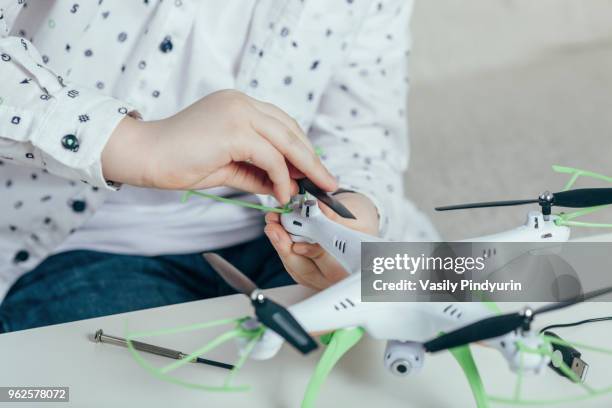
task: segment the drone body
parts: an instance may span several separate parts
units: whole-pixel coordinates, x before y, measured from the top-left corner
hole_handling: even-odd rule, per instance
[[[579,302],[612,292],[612,288],[601,289],[543,306],[534,310],[527,308],[520,312],[500,314],[493,304],[478,302],[361,302],[361,242],[382,242],[379,238],[352,230],[332,221],[320,211],[317,198],[342,218],[355,218],[347,208],[307,180],[297,180],[301,192],[292,199],[288,207],[280,209],[260,208],[265,211],[281,212],[281,223],[294,242],[318,243],[350,273],[347,278],[305,300],[286,308],[270,300],[244,275],[228,262],[214,253],[203,254],[210,264],[231,287],[249,297],[255,310],[255,317],[237,320],[243,333],[253,334],[238,338],[242,358],[267,359],[275,356],[285,341],[304,354],[318,348],[312,336],[332,332],[330,347],[326,349],[308,387],[303,406],[312,406],[322,382],[339,358],[355,344],[364,332],[376,339],[388,341],[382,362],[393,373],[401,376],[416,372],[423,366],[425,352],[433,353],[450,349],[466,374],[478,407],[488,407],[488,396],[485,392],[470,351],[465,345],[478,342],[497,349],[507,361],[511,370],[523,372],[538,372],[551,361],[554,342],[530,330],[534,316],[567,307]],[[469,208],[494,207],[538,203],[542,210],[529,212],[525,224],[508,231],[466,240],[471,243],[460,256],[484,256],[486,268],[485,274],[493,273],[525,254],[554,253],[556,247],[570,238],[570,226],[591,226],[608,227],[612,225],[573,221],[577,217],[594,212],[612,202],[612,189],[592,189],[568,190],[581,175],[612,183],[612,178],[568,167],[552,166],[556,172],[572,174],[572,178],[560,193],[544,193],[536,199],[467,204],[436,208],[441,211]],[[553,215],[550,209],[554,206],[582,209],[573,213]],[[190,191],[186,196],[196,194],[249,207],[254,205]],[[582,381],[566,365],[564,375],[576,382]],[[540,245],[497,245],[509,242],[535,243]]]
[[[484,302],[441,302],[437,303],[415,302],[361,302],[361,242],[382,242],[379,238],[349,229],[332,221],[321,212],[317,200],[305,191],[292,198],[289,208],[293,211],[281,215],[281,223],[295,242],[317,243],[337,259],[350,274],[347,278],[301,302],[291,306],[287,309],[306,333],[323,333],[341,329],[360,327],[373,338],[387,341],[384,364],[394,374],[405,375],[417,371],[422,365],[425,351],[433,352],[444,349],[435,338],[441,333],[451,333],[468,338],[481,338],[482,342],[498,350],[507,360],[511,369],[538,372],[551,360],[544,354],[521,354],[519,344],[533,348],[547,347],[542,338],[528,329],[533,315],[530,311],[500,316]],[[542,251],[549,252],[570,238],[570,228],[559,222],[559,216],[551,214],[551,206],[564,204],[577,207],[589,204],[590,196],[594,196],[598,205],[611,190],[584,189],[553,194],[545,193],[536,200],[524,200],[490,203],[480,203],[440,208],[441,210],[491,206],[517,205],[539,203],[541,211],[529,211],[525,224],[507,231],[463,241],[472,243],[465,256],[483,256],[485,260],[485,275],[494,273],[526,253]],[[254,348],[251,356],[259,360],[274,357],[284,340],[272,331],[268,331]],[[469,328],[481,322],[492,329],[488,336],[482,337]],[[497,316],[505,320],[504,327],[514,327],[520,330],[494,328]],[[522,246],[496,245],[509,242],[528,243]],[[332,198],[324,196],[326,205],[335,205]],[[465,344],[474,340],[463,342],[454,338],[450,343]],[[319,191],[316,198],[322,198]]]
[[[384,242],[380,238],[350,229],[327,218],[320,209],[316,200],[305,195],[294,196],[289,206],[294,211],[281,215],[281,223],[294,242],[318,243],[329,253],[333,255],[349,273],[358,273],[361,269],[361,242]],[[492,272],[497,270],[525,253],[525,249],[520,246],[504,246],[503,251],[497,243],[517,242],[528,243],[539,243],[538,249],[543,249],[543,243],[550,243],[552,248],[559,243],[568,241],[570,237],[570,227],[556,224],[557,216],[547,216],[538,211],[530,211],[524,224],[518,227],[507,231],[465,240],[462,242],[472,242],[471,253],[466,255],[477,256],[482,255],[486,261],[486,272]]]
[[[343,267],[350,273],[356,273],[360,271],[361,255],[361,242],[383,242],[380,238],[351,229],[332,221],[320,210],[317,200],[305,194],[299,194],[293,197],[289,207],[294,211],[280,215],[281,223],[294,242],[300,242],[317,243],[338,260]]]
[[[440,334],[496,314],[485,303],[477,302],[452,303],[448,302],[431,303],[421,302],[361,302],[361,242],[382,242],[380,238],[352,230],[330,220],[319,209],[317,200],[305,194],[294,196],[290,205],[292,212],[281,215],[281,223],[295,242],[318,243],[338,260],[350,274],[347,278],[301,302],[291,306],[287,309],[308,333],[323,333],[344,328],[361,327],[373,338],[388,341],[384,362],[386,367],[396,374],[405,375],[417,371],[422,365],[425,350],[422,343]],[[545,220],[540,212],[530,212],[524,225],[506,232],[470,240],[477,243],[472,250],[481,253],[487,253],[487,269],[492,271],[521,255],[521,253],[508,253],[490,244],[496,242],[563,242],[569,238],[569,228],[555,225],[554,219]],[[516,341],[519,336],[525,343],[537,343],[539,339],[527,332],[519,334],[513,332],[488,340],[487,344],[499,350],[508,361],[511,369],[517,369],[519,365]],[[283,339],[272,332],[268,332],[253,351],[251,357],[257,359],[271,358],[282,345]],[[538,371],[549,361],[538,354],[522,362],[524,370]]]
[[[524,224],[516,228],[502,232],[464,240],[459,242],[472,242],[473,255],[481,254],[487,262],[487,271],[492,272],[502,267],[513,260],[524,254],[524,246],[498,245],[510,242],[517,243],[538,243],[537,248],[551,247],[549,248],[557,247],[559,243],[567,242],[570,237],[570,227],[555,224],[558,217],[554,216],[547,217],[538,211],[530,211],[527,215],[526,220]]]
[[[506,231],[489,235],[478,237],[466,240],[470,242],[565,242],[569,240],[570,236],[570,227],[556,224],[557,216],[551,216],[547,217],[537,210],[528,212],[525,224],[513,229]]]
[[[485,303],[477,302],[454,303],[450,302],[429,303],[425,302],[361,302],[361,274],[357,273],[348,277],[334,286],[288,308],[292,314],[309,333],[320,333],[344,328],[361,327],[374,339],[388,341],[384,360],[385,366],[395,374],[404,375],[417,372],[423,363],[425,350],[423,343],[440,333],[452,330],[496,314]],[[487,345],[498,349],[508,361],[511,369],[519,368],[518,351],[515,344],[519,336],[527,343],[538,342],[529,332],[521,336],[513,332],[500,337],[487,341]],[[547,364],[547,360],[538,355],[523,362],[523,369],[537,371]]]

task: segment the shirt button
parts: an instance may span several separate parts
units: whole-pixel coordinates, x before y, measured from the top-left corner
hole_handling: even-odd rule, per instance
[[[70,150],[74,152],[77,152],[79,148],[79,143],[78,139],[75,135],[71,134],[68,134],[63,137],[61,141],[62,145],[65,149]]]
[[[20,250],[15,254],[14,261],[15,263],[19,263],[27,261],[29,258],[29,254],[28,252],[24,250]]]
[[[74,200],[71,204],[71,206],[74,212],[80,213],[85,211],[86,207],[87,206],[85,201],[79,200]]]
[[[167,53],[171,51],[173,48],[173,44],[169,36],[166,36],[162,42],[161,42],[159,47],[160,49],[163,53]]]

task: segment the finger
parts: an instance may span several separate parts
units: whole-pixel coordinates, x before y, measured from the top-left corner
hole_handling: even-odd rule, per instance
[[[269,224],[265,227],[264,231],[278,254],[285,268],[295,281],[309,287],[320,290],[330,285],[325,279],[314,263],[314,262],[307,258],[293,253],[292,248],[293,244],[289,236],[279,224]]]
[[[327,281],[333,284],[347,277],[348,273],[338,261],[318,244],[298,243],[293,244],[293,251],[298,254],[306,257],[312,260],[321,272]]]
[[[302,140],[286,126],[276,119],[268,115],[262,115],[253,120],[252,124],[256,132],[268,140],[289,162],[321,188],[327,191],[331,191],[336,189],[336,180],[323,165],[320,160],[313,151],[310,151]]]
[[[272,212],[268,212],[265,216],[265,220],[266,224],[277,223],[275,224],[280,224],[280,214]]]
[[[236,180],[232,184],[228,184],[228,186],[257,194],[265,194],[270,195],[274,194],[274,184],[265,171],[248,163],[241,162],[235,163],[239,168],[239,169],[234,176]],[[296,195],[299,191],[299,186],[290,172],[290,196]],[[278,201],[284,203],[288,202],[289,198],[287,201]]]
[[[306,177],[303,173],[290,163],[288,163],[290,175],[292,179],[298,180]]]
[[[303,141],[305,145],[310,151],[315,152],[315,150],[310,140],[299,125],[297,121],[275,105],[273,104],[257,100],[249,97],[249,99],[253,107],[263,113],[275,118],[281,122]],[[303,173],[290,164],[289,168],[291,177],[294,179],[300,179],[306,177]]]
[[[277,200],[281,203],[285,203],[289,201],[292,190],[292,181],[290,177],[288,167],[282,154],[277,150],[266,140],[258,135],[251,135],[248,140],[242,143],[242,154],[233,159],[236,161],[245,161],[265,171],[272,182],[274,194]]]
[[[278,254],[285,268],[295,281],[303,285],[316,289],[321,289],[327,286],[327,284],[313,262],[306,258],[293,254],[291,250],[291,243],[286,242],[283,238],[280,238],[280,231],[276,230],[281,226],[267,226],[264,230]]]
[[[273,187],[275,187],[265,171],[256,167],[243,162],[233,162],[220,168],[200,181],[189,187],[193,189],[209,188],[211,186],[217,186],[222,185],[234,188],[256,194],[274,194]]]
[[[293,196],[299,193],[299,187],[296,181],[298,178],[292,176],[290,167],[289,169],[290,173],[290,195]],[[284,202],[283,203],[283,204],[289,202],[290,199]]]
[[[314,147],[295,119],[290,116],[284,111],[275,105],[270,103],[265,102],[250,98],[252,105],[259,111],[275,118],[281,122],[303,141],[308,149],[313,152],[315,151]]]

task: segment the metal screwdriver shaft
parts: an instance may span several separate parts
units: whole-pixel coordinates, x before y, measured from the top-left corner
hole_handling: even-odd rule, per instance
[[[177,360],[181,360],[187,357],[185,353],[178,351],[145,343],[137,341],[131,341],[134,349],[145,352]],[[124,347],[128,347],[127,340],[123,338],[115,336],[104,334],[103,330],[99,328],[94,335],[94,341],[97,342],[116,345]],[[200,363],[230,370],[234,368],[233,365],[203,358],[198,357],[190,361],[193,363]]]

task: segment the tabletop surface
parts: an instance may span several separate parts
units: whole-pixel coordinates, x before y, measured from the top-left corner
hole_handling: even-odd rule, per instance
[[[70,386],[70,403],[44,403],[43,406],[108,407],[114,406],[183,407],[201,406],[212,407],[299,407],[306,386],[320,355],[320,351],[305,357],[285,345],[275,358],[265,361],[249,360],[235,380],[235,384],[251,385],[250,391],[237,393],[210,392],[187,388],[158,379],[138,365],[127,349],[111,345],[91,342],[90,337],[98,329],[104,329],[105,333],[122,336],[128,331],[154,330],[249,315],[251,309],[247,298],[240,295],[224,297],[156,308],[0,335],[0,386]],[[366,337],[340,361],[324,385],[319,397],[317,407],[353,406],[408,407],[459,407],[474,406],[470,391],[460,368],[448,352],[426,356],[425,368],[415,376],[397,377],[388,372],[382,364],[385,343]],[[516,378],[508,369],[505,360],[496,351],[474,346],[474,352],[488,390],[496,394],[511,396]],[[536,397],[545,398],[584,394],[581,388],[549,370],[537,377],[524,377],[524,388]],[[612,348],[612,322],[603,322],[570,329],[560,329],[557,333],[571,340]],[[183,351],[192,351],[209,341],[219,330],[209,329],[142,340]],[[612,315],[612,303],[587,303],[562,312],[547,314],[537,323],[568,322],[597,316]],[[177,370],[177,375],[189,381],[212,385],[221,385],[228,371],[198,364],[190,364]],[[583,352],[584,359],[591,364],[588,381],[593,386],[610,386],[609,369],[612,363],[612,357],[591,352]],[[270,296],[281,303],[291,304],[313,293],[299,285],[269,290]],[[208,356],[232,363],[237,357],[235,344],[229,343]],[[580,407],[612,407],[612,395],[581,402]],[[160,364],[172,362],[162,357],[152,356],[149,361]],[[502,309],[515,310],[516,304],[501,304]],[[612,240],[612,236],[608,235],[591,240]]]

